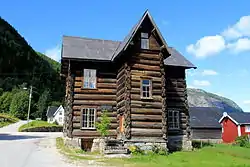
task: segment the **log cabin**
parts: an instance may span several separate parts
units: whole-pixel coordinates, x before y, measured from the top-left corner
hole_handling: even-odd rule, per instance
[[[109,127],[109,136],[115,138],[120,139],[128,144],[141,143],[159,143],[166,146],[170,150],[190,148],[191,145],[190,140],[189,107],[188,107],[185,70],[196,67],[174,48],[167,45],[167,44],[148,10],[146,10],[144,14],[131,30],[123,41],[116,41],[81,37],[63,36],[61,56],[61,72],[65,79],[66,86],[65,105],[65,119],[64,132],[67,137],[74,139],[81,139],[81,141],[90,141],[101,136],[96,129],[95,123],[99,121],[103,110],[108,110],[108,115],[111,119],[111,123]]]

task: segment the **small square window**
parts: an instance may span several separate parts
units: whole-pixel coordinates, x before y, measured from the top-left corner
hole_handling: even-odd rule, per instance
[[[85,129],[91,129],[95,128],[96,114],[96,108],[83,108],[82,111],[82,128]]]
[[[250,125],[246,125],[245,128],[245,132],[250,132]]]

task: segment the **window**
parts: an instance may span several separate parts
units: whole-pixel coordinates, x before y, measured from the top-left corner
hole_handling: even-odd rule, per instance
[[[86,88],[95,89],[96,87],[96,70],[92,69],[84,69],[84,86],[82,87]]]
[[[59,115],[62,115],[62,111],[61,112],[60,110]]]
[[[168,111],[168,123],[169,129],[179,129],[179,111],[177,110],[172,110],[172,109]]]
[[[245,128],[245,132],[250,132],[250,125],[246,125]]]
[[[152,98],[152,85],[151,80],[147,79],[143,79],[142,81],[141,79],[141,98]]]
[[[59,122],[62,122],[62,117],[59,117]]]
[[[141,33],[141,49],[149,49],[149,42],[148,33]]]
[[[50,122],[54,121],[53,120],[53,118],[50,118]]]
[[[95,128],[96,111],[96,109],[94,108],[84,108],[82,111],[82,128],[91,129]]]

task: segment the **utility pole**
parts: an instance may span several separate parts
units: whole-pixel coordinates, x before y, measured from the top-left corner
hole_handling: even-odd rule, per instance
[[[32,84],[30,87],[29,100],[28,112],[27,121],[29,123],[30,107],[31,107],[32,91]]]

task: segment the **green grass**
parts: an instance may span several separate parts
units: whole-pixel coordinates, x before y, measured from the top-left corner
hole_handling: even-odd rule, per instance
[[[0,119],[6,119],[6,121],[0,121],[0,128],[11,124],[15,123],[19,121],[19,119],[11,115],[4,113],[0,113]]]
[[[20,132],[25,129],[30,128],[45,127],[56,127],[61,125],[52,124],[45,121],[37,120],[33,121],[32,121],[19,127],[18,131]]]
[[[98,156],[94,156],[88,153],[83,152],[79,150],[73,149],[68,147],[63,144],[63,138],[57,138],[57,147],[60,151],[62,153],[66,155],[70,158],[76,160],[89,160],[91,159],[103,164],[103,163],[109,166],[116,166],[139,167],[161,167],[165,166],[174,167],[250,167],[250,149],[237,146],[218,144],[219,145],[210,146],[190,152],[177,152],[167,155],[167,156],[151,154],[149,155],[134,155],[130,158],[104,158],[100,155]]]

